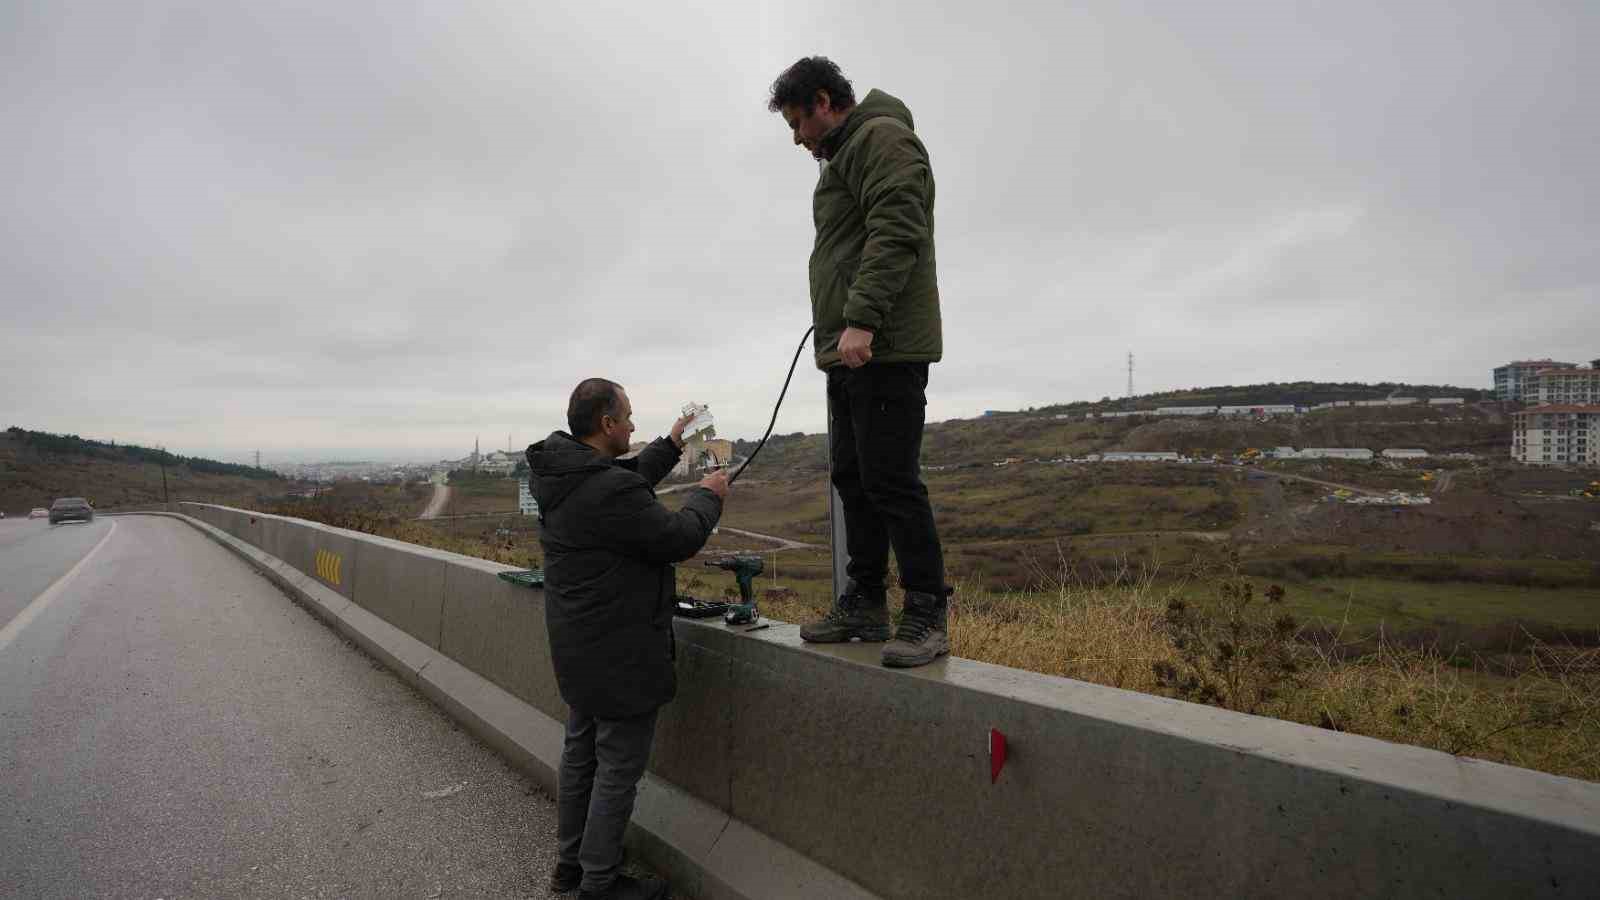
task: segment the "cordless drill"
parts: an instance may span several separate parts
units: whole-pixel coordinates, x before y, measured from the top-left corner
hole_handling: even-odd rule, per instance
[[[749,555],[737,555],[716,560],[706,560],[704,565],[723,569],[733,572],[740,588],[741,602],[730,605],[724,614],[725,625],[754,624],[759,618],[754,588],[754,578],[764,570],[762,560],[759,556]]]

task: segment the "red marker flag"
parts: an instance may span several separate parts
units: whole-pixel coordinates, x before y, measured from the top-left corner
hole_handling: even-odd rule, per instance
[[[1006,761],[1006,739],[1004,734],[996,729],[991,729],[989,736],[989,750],[991,773],[991,784],[995,784]]]

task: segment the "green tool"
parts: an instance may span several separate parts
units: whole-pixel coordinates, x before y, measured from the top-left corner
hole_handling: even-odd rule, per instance
[[[754,589],[754,578],[763,571],[762,557],[742,554],[715,560],[707,560],[703,565],[732,571],[740,588],[741,602],[730,605],[724,614],[724,621],[726,625],[754,624],[759,618]]]
[[[530,588],[544,586],[544,575],[541,569],[533,569],[518,571],[501,571],[497,577],[517,585]]]

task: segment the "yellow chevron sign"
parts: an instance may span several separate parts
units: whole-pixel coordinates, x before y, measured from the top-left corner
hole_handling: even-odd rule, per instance
[[[342,564],[342,556],[328,551],[318,550],[316,554],[316,573],[318,577],[336,586],[341,585],[340,576]]]

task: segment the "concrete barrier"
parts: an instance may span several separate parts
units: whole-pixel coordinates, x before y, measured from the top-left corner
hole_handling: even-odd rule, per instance
[[[958,659],[908,671],[882,669],[876,645],[805,646],[791,624],[747,634],[710,621],[677,621],[679,696],[663,713],[633,843],[704,897],[865,896],[936,898],[1074,896],[1593,896],[1600,881],[1600,785],[1166,699]],[[542,759],[541,778],[550,779],[551,729],[565,713],[550,670],[541,592],[515,587],[495,576],[509,567],[289,519],[261,516],[254,528],[230,511],[211,507],[192,514],[229,532],[253,536],[303,573],[321,551],[349,555],[353,568],[341,586],[308,571],[306,589],[344,598],[395,633],[380,643],[433,647],[451,665],[419,663],[420,651],[383,651],[388,659],[514,759]],[[1011,757],[992,785],[986,748],[990,728],[1006,733]],[[488,713],[468,693],[526,705],[525,726],[492,725],[523,713]],[[477,677],[484,688],[451,688]]]
[[[439,650],[557,721],[565,721],[567,710],[557,691],[545,624],[543,592],[513,585],[497,576],[513,567],[463,557],[446,572]]]
[[[358,604],[436,650],[439,646],[446,573],[451,566],[447,554],[377,537],[357,542],[352,559],[348,562],[354,599]]]

